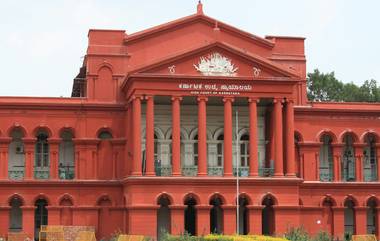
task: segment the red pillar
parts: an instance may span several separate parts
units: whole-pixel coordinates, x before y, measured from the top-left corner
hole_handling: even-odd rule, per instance
[[[250,98],[248,99],[249,105],[249,136],[250,140],[249,145],[249,150],[250,156],[249,158],[250,176],[257,177],[258,175],[258,144],[257,137],[258,139],[257,130],[257,104],[258,100],[254,98]]]
[[[333,167],[334,171],[334,181],[336,182],[341,181],[341,162],[342,148],[342,144],[333,144],[333,151],[334,163]]]
[[[183,97],[175,96],[171,98],[172,102],[172,176],[180,176],[181,174],[181,166],[180,153],[181,145],[180,147],[181,142],[180,127],[180,102],[182,98]]]
[[[363,165],[362,166],[363,161],[362,156],[363,158],[363,150],[365,146],[365,144],[357,143],[354,144],[355,150],[355,169],[356,181],[358,181],[362,182],[364,180]]]
[[[53,179],[58,179],[58,174],[59,152],[59,147],[60,139],[48,139],[49,144],[50,148],[50,178]]]
[[[153,96],[146,96],[146,126],[146,176],[153,176],[155,175],[154,170],[154,101]]]
[[[169,207],[171,212],[171,234],[175,235],[179,235],[184,233],[184,211],[186,206],[184,205],[173,205]]]
[[[198,176],[206,176],[207,174],[207,142],[206,115],[206,107],[207,97],[199,97],[197,98],[198,104]]]
[[[295,177],[295,150],[294,145],[295,147],[294,138],[294,113],[293,100],[287,100],[286,111],[286,124],[287,126],[285,127],[286,135],[286,175],[290,177]]]
[[[262,212],[263,206],[258,206],[248,205],[247,207],[249,211],[248,216],[249,214],[249,231],[248,229],[249,234],[260,235],[262,234]]]
[[[202,236],[210,233],[210,214],[211,206],[209,205],[198,205],[200,206],[196,206],[197,212],[197,217],[196,226],[197,224],[196,232],[198,236]]]
[[[155,239],[157,236],[157,212],[158,206],[153,206],[139,207],[137,206],[133,207],[133,206],[128,208],[128,229],[129,229],[127,233],[133,235],[142,235],[149,236]]]
[[[133,99],[133,154],[134,152],[133,159],[133,165],[132,176],[140,176],[142,175],[141,168],[141,159],[142,161],[141,152],[141,97],[137,96],[134,96]]]
[[[274,176],[281,177],[284,175],[283,166],[283,129],[282,122],[283,124],[282,115],[282,104],[280,99],[276,99],[275,101],[274,99],[274,109],[275,115],[274,113],[275,118],[274,123],[275,121],[275,135],[274,139],[275,151],[275,171]]]
[[[0,166],[1,170],[0,171],[0,179],[8,179],[8,164],[9,160],[8,159],[9,145],[12,139],[8,137],[4,137],[0,139]]]
[[[367,234],[367,211],[368,207],[354,207],[355,213],[355,225],[356,231],[355,229],[355,234],[360,235]]]
[[[236,206],[232,205],[222,205],[224,217],[223,218],[223,234],[230,235],[235,234],[237,230],[236,229]]]
[[[29,238],[34,239],[34,220],[35,206],[23,206],[21,207],[22,211],[22,230]]]
[[[29,180],[34,178],[34,154],[36,138],[23,138],[24,146],[26,155],[25,156],[25,173],[24,178]]]
[[[223,97],[224,107],[224,175],[227,176],[232,176],[232,106],[233,98],[229,97],[225,97],[224,99]]]
[[[334,227],[333,225],[334,237],[337,238],[342,239],[344,234],[344,207],[333,207],[333,213]]]

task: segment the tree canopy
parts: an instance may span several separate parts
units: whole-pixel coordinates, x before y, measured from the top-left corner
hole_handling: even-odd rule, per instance
[[[367,80],[360,86],[356,85],[353,83],[344,83],[338,80],[335,76],[334,72],[326,73],[322,73],[317,69],[315,69],[314,72],[307,74],[307,91],[308,99],[312,101],[323,101],[350,102],[380,102],[380,86],[378,86],[376,80],[372,79],[371,80]]]

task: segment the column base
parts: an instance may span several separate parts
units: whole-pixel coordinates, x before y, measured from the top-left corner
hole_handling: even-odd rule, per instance
[[[151,177],[156,176],[155,172],[147,172],[146,171],[145,176]]]
[[[274,177],[279,177],[277,178],[281,177],[284,177],[284,174],[280,173],[276,173],[275,172]]]
[[[179,177],[183,175],[180,173],[172,173],[172,177]]]
[[[290,173],[285,175],[286,177],[295,178],[297,177],[295,173]]]

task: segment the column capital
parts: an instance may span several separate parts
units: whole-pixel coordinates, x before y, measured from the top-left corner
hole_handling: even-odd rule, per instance
[[[1,137],[0,140],[0,144],[9,144],[12,140],[12,138],[10,137]]]
[[[143,96],[138,94],[134,94],[131,98],[133,99],[131,100],[140,99],[138,100],[142,100],[145,98]]]
[[[26,137],[22,138],[23,143],[28,144],[34,144],[37,140],[38,139],[34,137],[28,138],[30,137]]]
[[[288,103],[294,104],[295,100],[294,102],[294,99],[286,99],[285,102]]]
[[[254,102],[252,103],[259,103],[260,102],[260,98],[258,97],[248,97],[248,102],[250,103]]]
[[[203,101],[206,102],[208,101],[208,97],[204,96],[198,96],[197,99],[198,103],[199,102]]]
[[[225,103],[228,102],[234,102],[234,97],[223,97],[222,101]]]
[[[145,95],[144,98],[146,100],[154,99],[154,95]]]
[[[274,104],[279,102],[280,103],[284,103],[284,101],[285,103],[284,98],[280,97],[281,98],[274,98],[273,101]]]
[[[63,140],[60,138],[48,138],[47,140],[49,144],[58,144]]]
[[[353,147],[358,148],[362,148],[366,147],[367,144],[365,143],[353,143]]]
[[[182,101],[183,97],[181,96],[172,96],[171,99],[171,101],[177,101],[175,100]]]

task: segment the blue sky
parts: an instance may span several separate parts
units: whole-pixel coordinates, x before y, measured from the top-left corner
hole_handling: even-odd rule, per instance
[[[197,0],[60,0],[38,0],[32,1],[2,0],[0,11],[0,58],[1,82],[0,95],[13,96],[70,96],[72,81],[79,69],[86,50],[88,28],[124,29],[129,33],[134,32],[192,14],[196,11]],[[373,78],[380,82],[380,13],[380,1],[371,0],[238,0],[202,0],[205,14],[239,28],[260,36],[273,35],[306,36],[306,54],[308,71],[318,68],[323,72],[335,71],[337,78],[345,82],[360,84],[365,80]]]

